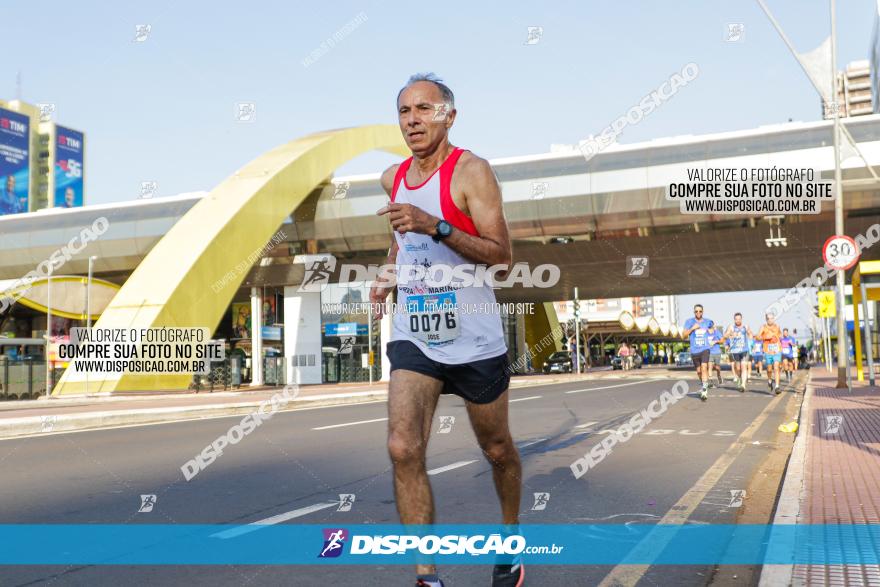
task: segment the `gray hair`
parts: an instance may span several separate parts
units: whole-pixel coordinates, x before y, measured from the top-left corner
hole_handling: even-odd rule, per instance
[[[401,94],[404,90],[415,83],[424,81],[432,83],[439,88],[443,101],[448,104],[450,108],[455,108],[454,95],[450,88],[443,83],[442,84],[442,79],[432,72],[426,73],[417,73],[410,76],[406,84],[399,92],[397,98],[398,102]]]

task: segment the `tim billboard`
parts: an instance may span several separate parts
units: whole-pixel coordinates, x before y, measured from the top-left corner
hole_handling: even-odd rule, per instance
[[[30,121],[26,115],[0,108],[0,215],[13,214],[29,211],[30,159]]]
[[[83,205],[83,196],[84,136],[81,132],[56,125],[55,170],[54,207],[78,207]]]

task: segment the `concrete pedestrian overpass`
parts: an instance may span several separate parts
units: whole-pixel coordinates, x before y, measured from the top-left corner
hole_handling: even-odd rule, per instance
[[[209,192],[66,210],[52,210],[0,218],[0,279],[15,279],[27,273],[97,217],[106,216],[111,226],[101,239],[64,265],[64,274],[85,274],[88,255],[96,255],[96,275],[123,286],[97,323],[98,327],[216,326],[241,287],[296,286],[302,282],[305,268],[299,254],[330,253],[342,262],[381,263],[391,238],[387,220],[374,214],[387,200],[377,174],[333,178],[334,169],[364,152],[379,149],[405,157],[409,155],[396,126],[370,126],[317,133],[278,147],[257,158]],[[684,178],[687,167],[810,167],[830,178],[832,166],[830,121],[784,124],[738,132],[672,138],[609,148],[587,161],[573,148],[558,148],[548,154],[491,160],[501,184],[517,262],[558,264],[562,270],[561,282],[549,289],[512,288],[495,292],[500,301],[548,302],[568,298],[577,285],[582,299],[782,288],[791,287],[821,263],[821,246],[834,227],[830,205],[818,215],[786,216],[779,229],[789,246],[767,248],[770,224],[758,216],[684,215],[664,197],[666,183]],[[846,158],[844,169],[847,234],[855,235],[880,220],[880,188],[857,158]],[[129,375],[90,381],[90,392],[186,388],[191,377]],[[845,123],[873,167],[880,170],[880,115],[853,118]],[[295,354],[310,342],[295,332],[310,333],[307,322],[321,305],[301,299],[292,305],[299,326],[286,329]],[[289,250],[274,253],[229,279],[230,270],[262,248],[281,227]],[[54,393],[61,394],[84,392],[84,377],[68,369]],[[636,279],[626,275],[626,256],[649,256],[648,276]],[[548,316],[529,328],[543,332],[552,320]],[[880,259],[880,251],[869,250],[864,259]],[[211,287],[224,279],[223,288]]]

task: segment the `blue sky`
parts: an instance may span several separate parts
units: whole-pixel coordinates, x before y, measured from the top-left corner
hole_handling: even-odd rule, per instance
[[[48,1],[35,8],[23,2],[4,6],[0,29],[6,50],[0,65],[0,97],[15,98],[17,72],[21,71],[23,100],[55,103],[57,121],[87,132],[86,190],[87,204],[136,199],[142,181],[158,181],[158,196],[210,189],[248,161],[276,145],[316,131],[370,123],[396,123],[395,95],[411,73],[431,70],[443,77],[455,92],[458,115],[452,141],[488,158],[546,152],[551,143],[572,143],[598,132],[687,62],[699,64],[699,77],[639,124],[627,128],[618,140],[624,143],[669,136],[742,129],[789,120],[818,120],[821,108],[815,92],[755,1],[495,2],[275,2],[173,1],[134,3],[84,1],[74,4]],[[799,50],[813,49],[828,34],[828,1],[766,0]],[[838,64],[868,57],[875,9],[872,0],[838,1]],[[325,40],[362,12],[366,20],[308,68],[301,62]],[[340,174],[378,171],[396,158],[379,153],[362,156],[339,170]],[[237,123],[234,114],[237,102],[256,103],[256,121]],[[744,24],[744,41],[735,44],[723,40],[728,23]],[[525,45],[527,26],[544,27],[539,44]],[[150,24],[151,31],[145,42],[133,42],[136,24]]]

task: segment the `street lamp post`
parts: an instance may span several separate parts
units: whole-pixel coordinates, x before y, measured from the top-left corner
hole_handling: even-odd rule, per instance
[[[88,271],[86,295],[86,311],[87,329],[91,330],[91,314],[90,295],[92,287],[93,268],[93,264],[97,257],[91,255],[88,259]]]
[[[50,397],[51,391],[51,366],[50,361],[52,317],[51,309],[52,303],[51,293],[52,287],[52,272],[53,268],[51,262],[48,267],[47,278],[47,305],[46,336],[45,358],[46,366],[46,398]]]
[[[91,330],[91,311],[90,296],[92,287],[93,267],[94,261],[98,258],[95,256],[90,256],[88,259],[88,273],[86,287],[86,326],[89,331]],[[86,370],[85,377],[85,392],[87,396],[90,391],[89,378],[89,374]]]

